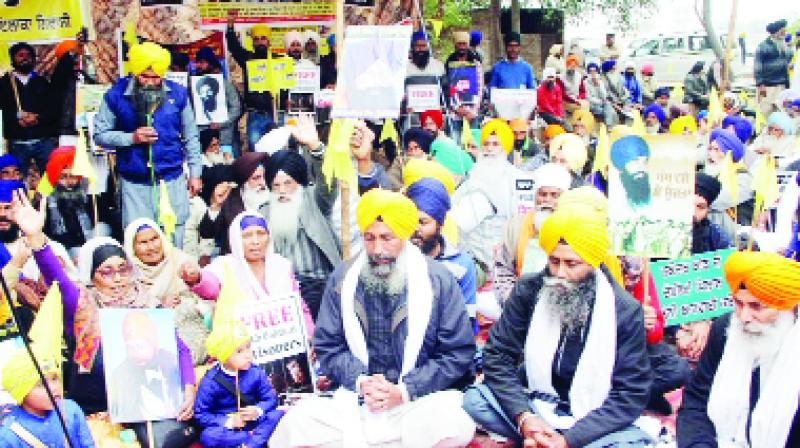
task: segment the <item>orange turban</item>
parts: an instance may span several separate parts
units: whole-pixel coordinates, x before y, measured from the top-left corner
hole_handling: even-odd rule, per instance
[[[552,124],[544,128],[543,134],[544,138],[551,139],[558,135],[566,133],[565,129],[561,126],[556,124]]]
[[[72,50],[78,48],[78,42],[73,39],[65,40],[58,44],[55,48],[54,52],[57,59],[60,59],[63,55]]]
[[[734,252],[727,260],[724,266],[724,274],[727,282],[733,294],[744,288],[754,295],[758,300],[771,308],[779,310],[789,310],[795,307],[800,301],[800,263],[774,253],[764,252],[751,252]]]
[[[55,186],[63,170],[72,167],[76,150],[75,147],[59,147],[50,154],[46,167],[46,175],[51,185]]]
[[[515,118],[509,121],[509,125],[514,132],[519,132],[528,131],[528,122],[521,118]]]
[[[503,119],[494,118],[484,124],[481,131],[481,145],[482,147],[489,136],[494,135],[497,137],[506,154],[510,153],[513,148],[514,141],[513,132],[510,126]]]

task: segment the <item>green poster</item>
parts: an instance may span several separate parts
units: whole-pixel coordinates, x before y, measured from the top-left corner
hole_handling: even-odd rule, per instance
[[[725,280],[722,267],[734,249],[726,249],[718,251],[698,254],[688,258],[651,262],[650,267],[662,310],[667,326],[676,325],[713,318],[728,313],[734,309],[730,290]]]

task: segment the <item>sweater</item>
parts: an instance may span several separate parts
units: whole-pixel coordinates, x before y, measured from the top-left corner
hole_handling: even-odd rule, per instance
[[[37,124],[29,127],[20,127],[17,117],[17,105],[11,84],[12,71],[0,77],[0,108],[3,118],[3,137],[9,140],[25,140],[49,138],[56,136],[55,121],[61,110],[60,104],[54,107],[52,100],[52,90],[49,82],[43,77],[33,72],[30,76],[29,81],[25,84],[14,78],[22,110],[28,112],[34,113],[39,115]]]
[[[14,422],[19,424],[47,447],[56,447],[65,446],[65,436],[56,412],[52,410],[42,417],[28,413],[20,406],[14,406],[9,414],[4,417],[3,424],[0,428],[0,444],[5,448],[29,448],[28,444],[12,431],[11,426]],[[62,413],[66,421],[70,440],[74,448],[94,448],[95,444],[86,422],[84,414],[79,406],[73,400],[65,399],[62,403]]]

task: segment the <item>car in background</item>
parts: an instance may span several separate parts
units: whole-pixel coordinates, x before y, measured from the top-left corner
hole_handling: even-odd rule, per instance
[[[631,42],[624,54],[623,62],[633,62],[638,69],[647,62],[653,65],[656,78],[660,84],[671,85],[676,85],[682,82],[694,64],[700,60],[704,61],[706,71],[716,59],[705,32],[662,35],[655,37],[640,38]],[[754,90],[753,58],[751,54],[746,55],[743,64],[737,40],[733,39],[732,64],[733,79],[731,84],[732,90]],[[720,39],[723,52],[727,43],[725,35],[721,35]]]

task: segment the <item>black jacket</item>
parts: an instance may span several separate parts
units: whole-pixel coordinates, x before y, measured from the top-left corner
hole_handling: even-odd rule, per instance
[[[61,104],[54,100],[49,82],[43,77],[37,74],[32,76],[28,83],[24,85],[14,77],[21,105],[24,111],[35,113],[39,115],[38,124],[31,127],[24,128],[19,125],[17,117],[17,106],[10,79],[11,71],[0,77],[0,109],[3,113],[3,127],[4,137],[9,140],[25,140],[47,138],[55,136],[55,118],[61,113]]]
[[[261,112],[267,112],[272,116],[273,105],[272,102],[272,95],[268,92],[250,92],[248,84],[247,65],[247,61],[260,58],[253,52],[244,49],[232,27],[228,27],[226,33],[226,41],[228,50],[234,59],[241,68],[244,74],[244,101],[247,110],[255,110]]]
[[[603,271],[614,289],[617,327],[617,348],[610,393],[602,406],[592,411],[563,434],[570,447],[584,446],[605,435],[625,428],[633,423],[640,415],[647,403],[653,376],[646,350],[646,339],[641,305],[613,280],[604,267]],[[528,399],[523,382],[518,375],[518,368],[524,361],[524,347],[530,322],[543,281],[543,273],[522,276],[513,289],[505,305],[500,320],[492,327],[484,352],[484,383],[491,388],[503,410],[512,420],[522,412],[529,410]],[[554,368],[553,384],[560,395],[569,390],[577,361],[583,349],[584,341],[567,339],[563,352],[560,369]]]
[[[677,442],[679,448],[714,448],[718,446],[716,434],[716,430],[707,413],[707,406],[712,384],[724,350],[727,337],[727,330],[730,324],[731,314],[727,314],[715,320],[712,325],[706,346],[700,358],[698,365],[683,392],[682,405],[678,412],[677,423]],[[800,446],[800,412],[796,412],[785,447],[789,448]],[[753,395],[751,388],[751,413],[758,397]],[[754,372],[754,380],[758,380],[758,368]]]
[[[767,38],[757,47],[754,64],[754,73],[756,85],[775,86],[789,87],[788,66],[792,58],[792,54],[791,50],[783,50],[778,48],[776,44],[771,38]]]

